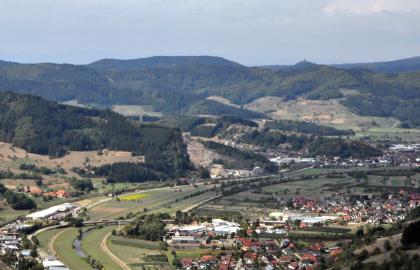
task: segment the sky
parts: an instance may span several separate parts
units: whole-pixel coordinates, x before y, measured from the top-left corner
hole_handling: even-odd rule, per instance
[[[323,64],[390,60],[420,55],[420,0],[0,0],[0,59],[25,63],[46,62],[85,64],[104,58],[132,59],[160,55],[207,55],[220,56],[247,65],[292,64],[304,59]]]

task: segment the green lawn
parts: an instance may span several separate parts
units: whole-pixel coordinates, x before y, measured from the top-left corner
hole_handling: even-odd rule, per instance
[[[86,237],[82,242],[82,248],[84,252],[92,257],[101,263],[105,266],[105,270],[122,270],[120,266],[101,249],[101,242],[112,230],[118,228],[115,226],[109,226],[97,229],[89,233]],[[84,269],[82,268],[74,268],[77,269]]]
[[[53,254],[53,252],[50,248],[50,243],[53,237],[57,234],[64,230],[65,229],[51,229],[42,232],[36,235],[39,240],[40,244],[39,247],[43,250],[49,253],[49,254]]]
[[[25,210],[21,210],[3,209],[5,210],[0,210],[0,223],[6,222],[14,219],[20,216],[25,216],[30,212]]]
[[[78,256],[73,248],[73,242],[76,238],[78,234],[78,228],[67,228],[63,233],[59,234],[53,244],[53,247],[57,254],[60,259],[71,269],[91,269],[93,268],[80,257]]]
[[[356,134],[355,139],[359,139],[361,137],[369,137],[371,141],[380,140],[393,140],[398,141],[400,138],[404,142],[418,142],[420,139],[420,129],[405,129],[397,128],[384,127],[380,128],[372,128],[366,131],[358,131]]]
[[[148,262],[145,260],[145,256],[150,255],[160,255],[161,253],[157,248],[158,242],[154,242],[146,241],[138,242],[132,241],[134,242],[116,242],[111,240],[108,242],[108,246],[111,251],[123,261],[129,264],[135,264]]]
[[[151,249],[158,249],[159,247],[159,242],[149,241],[139,239],[123,237],[113,236],[111,236],[109,240],[111,244],[115,245],[119,245],[123,246],[140,248]]]

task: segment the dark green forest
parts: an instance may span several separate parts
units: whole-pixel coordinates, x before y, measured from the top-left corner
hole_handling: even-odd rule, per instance
[[[278,96],[290,100],[301,96],[311,99],[320,99],[343,98],[342,103],[353,111],[363,115],[382,116],[393,116],[404,122],[403,126],[420,126],[418,109],[420,102],[420,72],[380,73],[364,69],[346,69],[314,64],[279,70],[255,67],[247,67],[219,58],[186,59],[180,58],[163,58],[127,61],[113,60],[100,61],[90,65],[28,64],[11,63],[0,66],[0,90],[34,94],[58,101],[77,100],[81,103],[102,107],[108,107],[114,104],[143,105],[151,105],[157,110],[169,113],[180,113],[226,115],[232,115],[244,118],[258,118],[262,116],[243,109],[204,100],[210,96],[221,96],[238,105],[243,105],[265,96]],[[341,89],[355,89],[359,94],[355,96],[343,96]]]
[[[274,121],[270,121],[266,123],[266,127],[271,129],[275,129],[285,131],[290,131],[294,132],[311,134],[319,136],[335,136],[354,135],[354,131],[350,130],[339,130],[331,127],[323,126],[318,125],[313,123],[296,121],[286,120],[278,120]]]
[[[27,196],[26,194],[22,193],[17,193],[11,190],[7,189],[4,185],[0,183],[0,197],[3,197],[12,209],[17,210],[28,210],[35,209],[37,206],[34,200]]]
[[[276,172],[277,168],[274,164],[270,162],[267,158],[259,154],[254,153],[237,149],[233,147],[211,141],[203,141],[204,146],[209,149],[214,151],[219,154],[227,158],[220,160],[216,160],[215,162],[223,165],[227,168],[244,169],[251,170],[255,167],[259,167],[267,172],[271,173]]]
[[[242,136],[241,141],[245,143],[255,144],[264,147],[275,147],[284,144],[288,144],[291,149],[298,151],[306,150],[308,156],[327,156],[332,157],[337,156],[345,158],[352,157],[365,158],[382,155],[382,151],[376,148],[361,142],[342,139],[343,138],[326,138],[317,136],[313,136],[292,134],[286,134],[282,132],[266,128],[260,131],[256,130]]]
[[[6,141],[33,153],[49,155],[53,157],[61,156],[71,150],[98,150],[106,148],[112,150],[130,151],[135,155],[145,155],[145,166],[152,170],[158,171],[166,175],[181,175],[191,168],[185,145],[180,131],[176,129],[148,124],[140,124],[132,122],[120,115],[109,111],[93,110],[61,105],[38,97],[26,95],[19,95],[3,91],[0,95],[0,141]]]

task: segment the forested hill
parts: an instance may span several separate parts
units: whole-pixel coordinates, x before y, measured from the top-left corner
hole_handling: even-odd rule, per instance
[[[357,63],[351,63],[337,64],[329,65],[332,67],[341,68],[339,69],[368,70],[383,73],[393,73],[412,72],[416,72],[420,71],[420,56],[416,56],[418,57],[414,57],[396,60],[390,61],[377,62]],[[304,60],[294,65],[272,65],[260,66],[260,68],[275,70],[294,70],[307,68],[312,67],[318,65],[305,60]]]
[[[152,105],[155,110],[170,113],[195,112],[199,108],[200,114],[224,115],[229,114],[250,114],[246,111],[241,111],[240,105],[244,105],[264,96],[278,96],[288,100],[303,97],[310,99],[330,99],[341,98],[342,103],[356,113],[363,115],[394,117],[400,119],[404,124],[420,126],[420,82],[420,72],[386,73],[377,73],[364,69],[344,69],[304,62],[299,63],[293,68],[276,70],[243,66],[220,58],[206,57],[155,57],[157,58],[130,60],[106,60],[87,65],[29,64],[16,64],[0,66],[0,90],[34,94],[58,101],[77,100],[81,103],[102,107],[107,107],[116,104],[139,105]],[[216,110],[211,106],[198,102],[210,96],[220,96],[239,106],[237,111],[220,104]],[[342,90],[352,90],[352,95],[345,96]]]
[[[0,60],[0,67],[9,66],[15,64],[17,63],[5,61]]]
[[[349,69],[366,69],[371,70],[377,72],[391,73],[412,72],[420,71],[420,56],[416,57],[384,62],[362,63],[346,64],[334,65],[335,67]]]
[[[6,92],[0,92],[0,141],[9,142],[32,153],[45,154],[52,156],[60,156],[69,150],[97,150],[106,148],[112,150],[130,151],[137,155],[145,155],[146,161],[146,169],[164,175],[180,175],[190,168],[190,163],[180,130],[150,125],[139,125],[131,122],[119,114],[108,111],[86,109],[62,105],[30,95],[22,95]]]
[[[220,57],[204,56],[156,56],[154,57],[144,58],[124,60],[116,59],[103,59],[89,64],[89,66],[97,70],[102,71],[112,71],[110,70],[118,71],[141,70],[145,69],[166,68],[176,67],[183,66],[206,65],[223,66],[240,66],[239,64],[225,59]]]

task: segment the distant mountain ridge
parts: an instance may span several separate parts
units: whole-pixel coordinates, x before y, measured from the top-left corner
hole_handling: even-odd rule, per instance
[[[182,66],[203,65],[228,66],[242,66],[239,64],[234,62],[220,57],[208,56],[153,56],[155,57],[142,58],[125,60],[115,59],[103,59],[92,63],[87,65],[97,70],[104,71],[115,70],[120,71],[141,70],[146,69],[165,68],[169,68]]]
[[[318,64],[310,62],[306,60],[304,60],[292,65],[272,65],[258,66],[261,68],[269,69],[277,71],[284,70],[301,70],[311,68],[318,66],[319,66]]]
[[[377,72],[388,73],[414,72],[420,71],[420,56],[416,56],[418,57],[414,57],[390,61],[379,62],[365,63],[341,64],[331,65],[338,68],[351,69],[365,69]]]
[[[158,111],[171,114],[190,113],[198,113],[206,115],[243,115],[250,118],[256,115],[244,110],[239,107],[262,97],[273,96],[291,100],[301,97],[314,100],[339,99],[341,103],[357,114],[372,116],[395,117],[405,124],[420,126],[420,72],[407,72],[386,74],[365,69],[347,69],[324,65],[319,65],[305,61],[289,67],[279,69],[243,66],[222,58],[204,56],[200,57],[155,57],[137,60],[107,60],[105,65],[101,61],[88,65],[48,64],[16,64],[0,66],[0,91],[10,91],[37,95],[60,102],[71,100],[76,100],[80,103],[102,108],[117,104],[126,105],[149,105]],[[222,97],[237,105],[237,109],[229,108],[225,104],[201,101],[212,96]],[[342,91],[347,89],[356,94],[345,96]]]
[[[13,62],[0,60],[0,67],[8,66],[13,65],[18,63]]]

